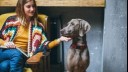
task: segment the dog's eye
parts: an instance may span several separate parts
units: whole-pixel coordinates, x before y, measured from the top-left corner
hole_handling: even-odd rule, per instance
[[[71,25],[74,25],[74,23],[71,23]]]

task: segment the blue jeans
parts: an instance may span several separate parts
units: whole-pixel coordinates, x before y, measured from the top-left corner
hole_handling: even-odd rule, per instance
[[[0,72],[23,72],[23,69],[25,64],[26,58],[21,52],[16,49],[4,49],[0,48]]]

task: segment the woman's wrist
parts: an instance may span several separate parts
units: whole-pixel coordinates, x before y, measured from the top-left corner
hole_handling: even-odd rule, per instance
[[[61,42],[61,39],[59,38],[56,40],[59,42]]]

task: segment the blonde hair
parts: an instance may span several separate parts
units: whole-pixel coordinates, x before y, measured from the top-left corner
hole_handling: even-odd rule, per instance
[[[33,1],[34,3],[35,9],[35,13],[32,17],[31,20],[33,20],[36,25],[37,23],[37,16],[38,12],[37,14],[37,8],[36,1],[34,0],[18,0],[16,7],[16,12],[18,19],[21,23],[22,25],[26,25],[27,23],[26,17],[24,16],[26,16],[24,10],[24,5],[29,1]]]

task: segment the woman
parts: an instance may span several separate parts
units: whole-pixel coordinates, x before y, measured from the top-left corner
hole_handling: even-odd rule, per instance
[[[18,48],[24,52],[27,53],[30,58],[28,61],[29,63],[32,60],[40,58],[39,56],[44,56],[47,50],[47,49],[51,49],[53,47],[57,45],[62,41],[69,41],[71,38],[64,37],[62,36],[59,38],[53,41],[49,42],[46,37],[43,29],[44,29],[42,24],[38,21],[37,14],[36,8],[37,9],[35,0],[18,0],[16,8],[16,15],[14,16],[10,16],[5,22],[0,32],[0,46],[4,46],[6,48],[0,47],[0,72],[23,72],[24,65],[26,61],[27,57],[25,56],[18,50],[16,49]],[[36,58],[37,57],[39,58]]]

